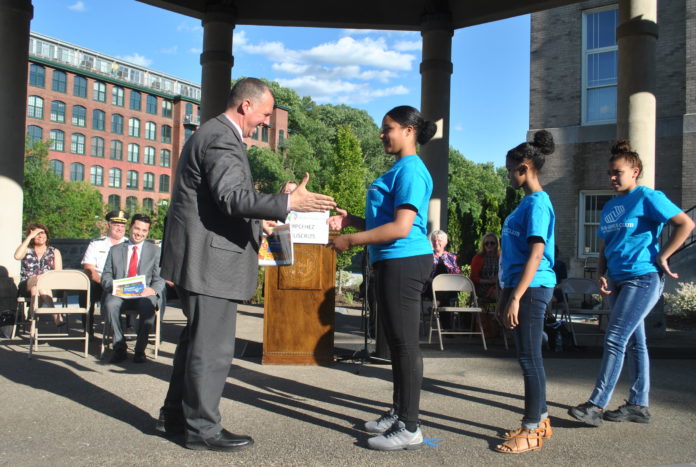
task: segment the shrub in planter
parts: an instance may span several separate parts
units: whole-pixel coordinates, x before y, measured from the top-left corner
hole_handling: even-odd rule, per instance
[[[696,318],[696,283],[690,282],[686,283],[680,281],[674,294],[664,294],[665,302],[669,314],[675,316],[682,318]]]

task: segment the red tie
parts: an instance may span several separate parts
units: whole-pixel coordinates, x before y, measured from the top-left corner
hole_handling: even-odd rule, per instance
[[[137,246],[133,246],[133,249],[129,264],[128,271],[128,277],[133,277],[137,275],[138,258],[137,251]]]

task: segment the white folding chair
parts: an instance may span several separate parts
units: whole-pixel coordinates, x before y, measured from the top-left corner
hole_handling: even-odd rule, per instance
[[[70,328],[64,333],[52,333],[39,335],[38,322],[39,315],[68,314],[82,314],[86,323],[89,319],[88,308],[66,306],[66,302],[62,308],[40,306],[38,293],[32,297],[31,305],[29,311],[29,318],[31,323],[29,349],[29,358],[31,358],[39,339],[46,340],[84,340],[84,357],[88,356],[89,336],[89,322],[81,336],[70,335]],[[62,295],[64,302],[67,298],[67,292],[86,292],[87,303],[89,303],[90,287],[89,278],[80,270],[60,270],[58,271],[49,271],[39,276],[37,282],[38,290],[51,290],[54,294],[58,291],[65,291]]]
[[[593,280],[581,278],[568,278],[561,284],[561,289],[563,293],[563,303],[561,309],[562,314],[561,318],[568,322],[573,339],[574,345],[578,345],[576,335],[603,335],[601,328],[601,316],[610,316],[611,310],[608,301],[600,291],[597,283]],[[574,327],[573,316],[581,316],[598,317],[597,331],[591,332],[577,332]],[[582,305],[588,303],[588,297],[591,297],[590,305]],[[596,299],[600,300],[596,303],[592,302]]]
[[[159,301],[155,309],[155,326],[154,333],[151,333],[147,342],[153,345],[153,349],[154,359],[157,359],[161,340],[160,330],[161,326],[160,317],[160,303]],[[113,337],[112,325],[108,316],[103,316],[103,326],[102,339],[100,351],[100,360],[104,355],[106,350],[110,348],[112,343]],[[137,337],[137,333],[127,333],[123,333],[124,338],[133,337]],[[121,312],[120,316],[124,315],[128,312]]]
[[[430,325],[428,343],[431,343],[433,328],[433,320],[435,320],[437,328],[436,330],[439,338],[440,349],[444,351],[442,335],[481,335],[484,349],[487,350],[484,333],[480,318],[482,310],[478,305],[474,284],[468,277],[458,274],[440,274],[434,278],[432,283],[433,303],[432,311],[430,319]],[[440,313],[474,313],[478,327],[478,331],[474,330],[467,331],[459,330],[451,330],[443,331],[441,327],[440,318]],[[468,292],[471,306],[442,306],[438,305],[437,296],[437,292]]]

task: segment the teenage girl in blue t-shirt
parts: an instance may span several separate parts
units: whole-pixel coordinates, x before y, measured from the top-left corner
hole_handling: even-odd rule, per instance
[[[545,163],[545,157],[554,151],[554,140],[548,131],[542,130],[535,133],[533,142],[521,144],[509,151],[506,158],[506,165],[511,187],[524,189],[525,196],[518,207],[505,219],[501,235],[502,253],[502,292],[501,302],[504,307],[504,318],[506,326],[513,330],[519,362],[524,375],[525,401],[524,415],[520,428],[508,431],[504,435],[507,441],[496,447],[496,451],[504,453],[519,453],[540,449],[543,441],[551,436],[551,429],[546,402],[546,380],[541,350],[545,311],[551,298],[556,281],[553,269],[554,261],[554,234],[555,216],[549,197],[543,190],[537,175]]]
[[[385,331],[391,355],[394,387],[392,408],[376,420],[365,423],[365,430],[377,435],[367,440],[370,448],[380,450],[416,449],[422,445],[423,437],[418,424],[419,399],[422,381],[423,365],[419,344],[419,328],[421,308],[421,294],[432,269],[432,247],[426,235],[429,199],[433,188],[431,176],[416,152],[416,144],[424,144],[432,138],[436,129],[435,123],[425,120],[414,107],[400,106],[388,112],[382,121],[381,138],[385,151],[395,156],[396,161],[390,169],[370,185],[367,195],[365,220],[339,209],[339,214],[328,219],[331,229],[338,230],[351,226],[364,231],[337,237],[330,244],[336,251],[344,251],[353,246],[369,245],[369,255],[375,272],[379,323]]]
[[[664,282],[663,273],[675,278],[679,277],[669,269],[668,260],[694,228],[694,222],[661,192],[636,184],[642,172],[642,163],[637,153],[632,151],[627,141],[619,141],[612,149],[608,174],[612,188],[620,195],[606,203],[602,211],[598,234],[601,239],[598,266],[600,292],[608,296],[612,310],[606,334],[601,368],[592,394],[587,402],[569,409],[570,415],[591,426],[600,426],[604,420],[649,423],[651,416],[649,412],[649,360],[646,343],[644,320],[657,302],[662,293]],[[616,410],[605,411],[620,375],[625,353],[632,381],[628,401]],[[659,237],[665,222],[669,222],[675,227],[666,245],[660,250]]]

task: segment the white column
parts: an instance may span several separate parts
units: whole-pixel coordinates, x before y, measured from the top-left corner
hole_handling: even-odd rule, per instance
[[[657,0],[619,0],[619,25],[617,29],[618,55],[617,128],[617,139],[629,139],[633,149],[639,154],[643,163],[643,175],[639,182],[646,186],[655,188],[655,152],[656,118],[655,79],[656,45],[658,35],[657,16]]]
[[[450,89],[453,66],[451,60],[451,48],[453,31],[450,14],[432,14],[424,17],[421,32],[423,40],[422,49],[422,62],[420,66],[421,78],[421,112],[426,119],[437,123],[438,129],[432,140],[420,149],[420,154],[432,176],[434,185],[429,212],[428,227],[430,231],[437,229],[447,230],[448,168],[450,112]]]
[[[202,66],[201,91],[201,124],[223,112],[226,107],[226,101],[231,85],[231,71],[234,61],[232,53],[232,44],[233,30],[235,26],[235,19],[234,14],[226,10],[222,11],[212,9],[206,12],[202,22],[204,30],[203,45],[203,51],[200,57],[200,62]]]
[[[0,153],[0,197],[2,201],[0,212],[0,266],[7,268],[10,276],[19,276],[19,263],[13,257],[14,250],[22,240],[23,178],[26,110],[28,58],[30,21],[33,16],[33,8],[30,0],[6,0],[0,3],[0,44],[3,44],[2,67],[0,75],[0,139],[2,146]]]

